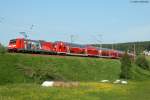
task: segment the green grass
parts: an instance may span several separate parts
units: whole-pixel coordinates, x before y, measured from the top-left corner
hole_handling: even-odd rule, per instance
[[[10,54],[8,53],[0,55],[0,100],[150,100],[150,86],[149,88],[150,81],[150,72],[142,69],[133,64],[132,71],[132,78],[127,85],[114,84],[110,83],[99,83],[99,81],[103,79],[107,79],[112,81],[119,78],[120,68],[120,64],[119,60],[110,59],[94,58],[73,57],[51,56],[38,56],[26,54]],[[18,69],[18,67],[36,69],[41,69],[53,75],[56,74],[62,77],[67,81],[80,81],[80,87],[74,88],[48,87],[50,88],[42,87],[38,84],[37,85],[37,80],[33,78],[28,76],[27,74],[22,71]],[[150,57],[146,58],[150,61]]]
[[[150,90],[150,86],[149,88],[150,81],[146,81],[142,82],[129,82],[129,84],[127,85],[122,85],[109,83],[105,83],[87,82],[88,83],[82,82],[79,88],[70,88],[52,87],[47,88],[45,87],[41,87],[40,85],[34,84],[14,84],[2,86],[0,86],[0,100],[149,100],[150,98],[150,94],[149,96]]]
[[[62,76],[64,80],[69,81],[99,81],[103,79],[105,79],[114,80],[119,78],[120,68],[120,63],[118,60],[104,59],[92,58],[72,57],[68,57],[56,56],[58,57],[50,56],[39,56],[19,54],[7,54],[3,55],[0,55],[0,84],[13,83],[31,82],[35,81],[29,77],[28,77],[25,75],[19,70],[16,68],[19,66],[27,68],[40,69],[47,70],[52,69],[52,72],[51,70],[47,73],[57,73],[57,75]]]

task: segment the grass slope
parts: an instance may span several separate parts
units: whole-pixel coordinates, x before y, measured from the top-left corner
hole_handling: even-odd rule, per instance
[[[150,75],[150,72],[142,69],[138,67],[135,65],[133,65],[132,71],[133,79],[137,79],[136,80],[136,81],[131,80],[130,80],[128,85],[124,85],[108,83],[99,83],[100,79],[105,79],[114,80],[119,78],[120,68],[120,64],[119,60],[90,58],[74,57],[51,56],[40,56],[25,54],[2,54],[4,55],[0,55],[0,100],[149,100],[150,98],[150,90],[149,83],[150,85],[150,80],[148,80]],[[46,88],[34,83],[38,81],[28,76],[26,76],[26,74],[20,70],[18,70],[18,67],[47,70],[49,73],[54,74],[56,73],[63,77],[63,79],[67,80],[68,81],[81,81],[80,83],[80,87],[76,88],[66,88],[56,87]],[[143,80],[141,81],[137,81],[137,80]],[[53,70],[49,70],[50,69],[54,69]],[[147,59],[150,60],[150,58]]]
[[[43,69],[47,70],[52,69],[54,70],[49,72],[50,74],[55,73],[59,74],[59,76],[63,77],[64,80],[69,81],[99,81],[103,79],[107,79],[111,80],[118,79],[118,76],[120,72],[120,62],[117,60],[106,59],[90,58],[74,57],[50,56],[38,56],[32,55],[26,54],[28,55],[20,54],[7,54],[3,55],[0,55],[0,84],[13,83],[32,82],[33,82],[33,79],[30,78],[25,75],[19,70],[17,69],[18,65],[22,67],[37,69]]]

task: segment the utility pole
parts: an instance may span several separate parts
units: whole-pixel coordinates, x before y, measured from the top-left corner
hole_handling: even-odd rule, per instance
[[[135,61],[136,50],[135,43],[134,46],[134,59]]]
[[[19,32],[20,34],[24,36],[25,40],[26,39],[29,37],[26,32]]]
[[[70,35],[70,38],[71,44],[75,41],[73,41],[74,35]]]
[[[113,41],[112,46],[112,50],[116,49],[115,46],[115,41]]]
[[[102,47],[102,34],[97,35],[99,36],[100,40],[99,39],[100,45],[100,50]]]
[[[94,39],[98,42],[99,46],[99,49],[103,48],[102,47],[102,34],[98,34],[97,36],[98,37]]]
[[[34,27],[36,26],[32,24],[30,27],[30,29],[25,32],[19,32],[20,34],[24,36],[25,40],[26,39],[30,36],[29,35],[33,29],[33,27]]]
[[[114,44],[112,42],[112,50],[114,50]]]
[[[100,50],[102,47],[102,36],[104,35],[101,34],[97,34],[99,35],[93,36],[92,37],[94,40],[95,44],[97,44],[97,46]]]

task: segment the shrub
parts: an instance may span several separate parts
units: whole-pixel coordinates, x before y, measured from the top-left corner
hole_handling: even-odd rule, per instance
[[[136,64],[137,65],[142,68],[148,70],[150,69],[150,66],[148,61],[143,54],[142,56],[138,56],[135,62]]]
[[[50,68],[43,69],[39,68],[35,68],[34,71],[33,77],[36,82],[40,83],[47,80],[60,80],[58,81],[63,80],[64,80],[63,77],[52,69]]]
[[[24,75],[33,79],[36,83],[40,83],[47,80],[60,80],[58,81],[63,80],[65,79],[57,72],[51,68],[40,68],[36,67],[34,68],[30,67],[26,67],[20,64],[17,64],[18,67],[16,68],[20,71],[23,72]]]
[[[0,46],[0,54],[5,54],[6,52],[6,48],[1,45]]]
[[[129,73],[131,73],[131,69],[132,65],[131,60],[128,54],[127,53],[126,51],[123,57],[122,57],[120,61],[121,63],[121,69],[120,78],[124,78],[127,79],[131,78],[131,74]]]

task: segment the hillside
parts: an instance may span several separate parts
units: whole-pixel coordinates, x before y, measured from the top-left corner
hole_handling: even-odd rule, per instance
[[[3,54],[5,55],[0,55],[0,84],[9,83],[17,83],[38,81],[42,79],[37,78],[43,76],[38,76],[37,73],[42,75],[46,73],[47,77],[44,76],[44,78],[59,80],[72,81],[99,81],[103,79],[109,79],[111,80],[118,79],[118,76],[120,72],[120,63],[118,60],[95,58],[72,57],[58,56],[51,56],[47,55],[43,56],[39,56],[27,54]],[[35,78],[33,74],[37,74],[35,76]]]
[[[39,83],[45,80],[54,80],[73,81],[99,81],[103,79],[114,80],[119,78],[120,68],[120,61],[118,60],[113,59],[93,58],[76,57],[60,56],[41,55],[27,54],[16,54],[10,53],[12,54],[7,53],[7,54],[0,55],[0,84],[15,83],[30,83],[35,82]],[[141,79],[139,80],[144,79],[150,76],[150,73],[137,67],[134,65],[132,72],[133,72],[133,79],[137,79],[135,80]]]
[[[138,67],[134,65],[132,69],[133,79],[128,81],[130,83],[126,85],[107,83],[102,83],[98,82],[102,79],[114,80],[119,78],[120,68],[120,64],[119,60],[96,58],[71,57],[59,56],[40,55],[26,54],[11,54],[7,53],[0,55],[0,99],[3,100],[60,100],[136,100],[147,100],[150,98],[149,94],[150,90],[149,88],[150,80],[150,72],[143,70]],[[48,87],[50,88],[42,87],[38,83],[43,81],[45,79],[72,81],[80,81],[80,87],[74,88]],[[150,58],[147,59],[150,61]],[[141,80],[143,81],[136,81]],[[43,76],[46,75],[46,77]]]

